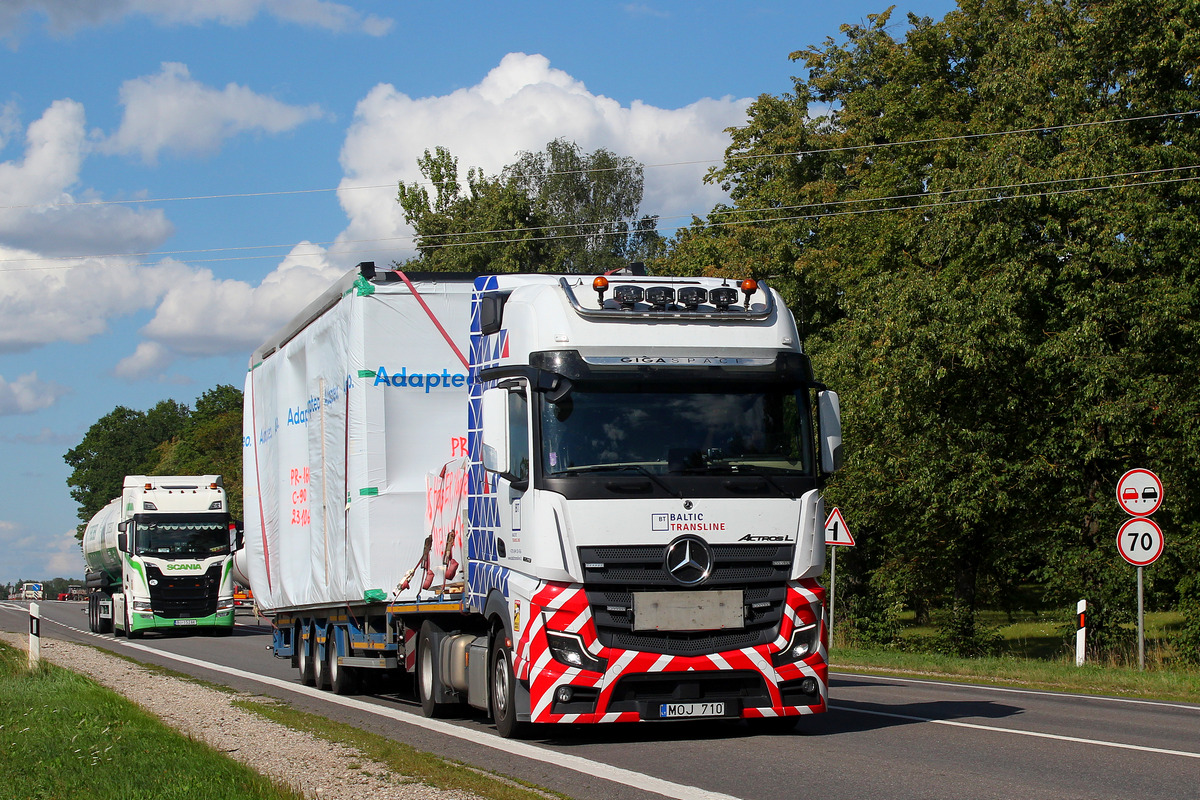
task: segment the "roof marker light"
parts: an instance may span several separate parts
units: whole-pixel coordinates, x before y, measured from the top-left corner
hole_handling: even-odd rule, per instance
[[[609,286],[609,282],[607,278],[603,276],[597,276],[593,281],[593,288],[598,294],[599,305],[602,309],[604,306],[604,295]]]
[[[750,298],[758,289],[758,282],[750,277],[741,281],[740,286],[744,296],[744,308],[748,311],[750,307]]]

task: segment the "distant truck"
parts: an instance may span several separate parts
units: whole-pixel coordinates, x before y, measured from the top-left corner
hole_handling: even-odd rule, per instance
[[[232,556],[240,546],[240,524],[230,518],[226,495],[220,475],[186,476],[126,476],[121,494],[89,521],[82,542],[87,571],[89,630],[138,638],[151,631],[203,629],[220,636],[232,633],[234,622]]]
[[[35,601],[41,600],[43,595],[43,584],[39,582],[24,582],[20,599]]]
[[[501,736],[515,736],[526,723],[578,724],[719,718],[788,725],[826,709],[827,683],[822,485],[842,459],[838,398],[814,379],[791,314],[776,291],[755,280],[608,276],[403,274],[363,263],[251,354],[244,395],[245,566],[258,606],[274,616],[274,654],[292,660],[302,683],[349,693],[366,670],[411,680],[428,717],[473,707],[490,713]]]

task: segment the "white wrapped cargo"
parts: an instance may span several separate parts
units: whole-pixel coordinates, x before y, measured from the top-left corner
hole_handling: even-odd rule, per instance
[[[362,601],[367,591],[397,597],[395,590],[412,568],[421,562],[427,532],[427,479],[431,466],[465,456],[469,337],[472,283],[444,275],[404,281],[393,272],[394,282],[365,281],[355,269],[252,355],[245,388],[244,449],[246,572],[259,606],[266,610]],[[465,560],[458,553],[433,559],[432,567]],[[421,589],[419,582],[398,596],[413,597]]]

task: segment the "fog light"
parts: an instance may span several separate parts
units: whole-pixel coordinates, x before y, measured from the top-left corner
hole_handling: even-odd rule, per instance
[[[573,695],[572,687],[568,686],[560,686],[556,691],[555,696],[557,701],[564,704],[571,702]]]
[[[818,692],[818,683],[816,679],[811,677],[805,677],[800,684],[800,688],[803,693],[810,695],[816,695]]]

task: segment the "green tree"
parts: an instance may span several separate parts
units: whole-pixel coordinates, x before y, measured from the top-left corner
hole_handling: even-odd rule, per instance
[[[158,461],[155,447],[182,432],[189,413],[187,407],[169,399],[161,401],[146,413],[119,406],[92,425],[79,445],[67,452],[63,458],[73,471],[67,480],[72,498],[79,504],[78,514],[81,521],[76,534],[81,537],[87,521],[112,500],[120,495],[125,474],[151,474]]]
[[[196,398],[195,406],[178,436],[159,444],[156,450],[158,460],[150,474],[161,475],[185,475],[218,474],[223,477],[231,515],[240,519],[243,515],[242,492],[242,391],[230,385],[218,385]]]
[[[656,216],[638,216],[643,190],[642,167],[633,158],[619,157],[602,147],[588,155],[572,142],[557,138],[541,153],[524,152],[498,176],[490,177],[475,167],[467,171],[465,192],[459,177],[458,160],[443,146],[417,160],[420,172],[433,190],[420,183],[400,184],[397,198],[415,232],[419,256],[408,264],[414,268],[475,273],[603,271],[623,266],[630,260],[648,260],[660,256],[666,246],[656,229]]]
[[[1196,0],[1170,0],[1153,7],[1129,0],[1068,4],[1046,0],[963,0],[940,22],[910,16],[904,39],[893,38],[889,11],[842,29],[843,37],[791,54],[809,69],[790,95],[761,97],[750,109],[748,126],[734,130],[725,165],[710,174],[733,198],[672,241],[669,260],[687,270],[737,271],[771,279],[789,297],[822,378],[841,392],[850,462],[829,493],[853,520],[861,545],[846,557],[846,588],[875,612],[902,596],[912,607],[940,609],[941,646],[963,654],[987,649],[988,635],[976,623],[981,604],[1003,602],[1018,584],[1038,577],[1056,603],[1087,597],[1108,611],[1098,633],[1111,641],[1132,603],[1133,574],[1116,553],[1115,482],[1128,466],[1147,466],[1162,473],[1170,496],[1157,518],[1179,542],[1160,563],[1153,596],[1163,603],[1177,601],[1180,578],[1197,567],[1180,560],[1200,534],[1197,446],[1200,435],[1200,312],[1196,165],[1200,165],[1199,31],[1184,20],[1200,18]]]

